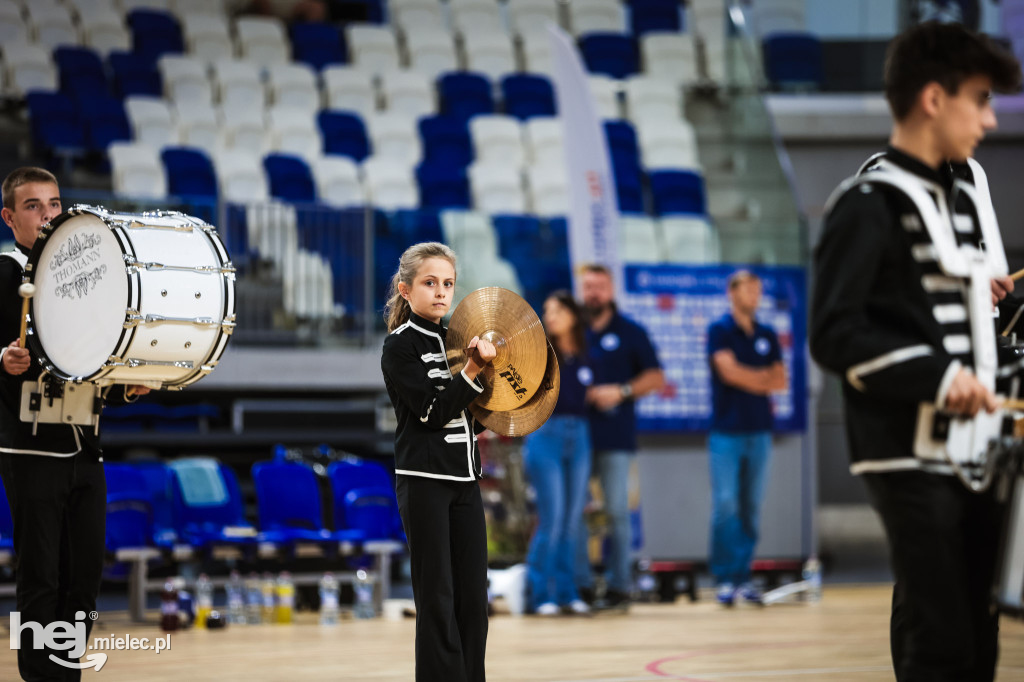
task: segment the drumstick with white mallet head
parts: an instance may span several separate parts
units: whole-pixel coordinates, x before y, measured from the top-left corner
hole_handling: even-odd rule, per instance
[[[18,292],[22,298],[22,311],[19,341],[19,347],[24,348],[26,343],[26,334],[30,300],[34,295],[36,291],[35,285],[29,282],[20,285]]]

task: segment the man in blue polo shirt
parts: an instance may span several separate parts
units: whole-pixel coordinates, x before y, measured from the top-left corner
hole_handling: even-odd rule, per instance
[[[582,278],[583,301],[590,317],[587,343],[593,365],[605,383],[589,388],[587,399],[592,408],[590,412],[591,437],[594,448],[592,470],[599,479],[610,524],[609,574],[604,606],[615,608],[628,607],[632,585],[631,564],[631,528],[629,514],[629,486],[630,470],[636,450],[636,423],[634,400],[664,387],[664,377],[655,350],[644,329],[618,312],[614,300],[614,287],[610,271],[602,265],[589,265],[584,268]],[[578,570],[581,596],[593,596],[593,587],[588,562],[584,555],[585,571]]]
[[[750,584],[750,566],[758,536],[758,519],[771,449],[772,410],[769,393],[785,389],[787,381],[778,340],[774,332],[754,318],[762,296],[762,283],[756,275],[742,269],[729,277],[728,288],[731,310],[709,326],[708,355],[711,366],[712,400],[711,428],[708,442],[712,496],[710,568],[718,586],[717,598],[720,603],[731,607],[737,595],[748,601],[760,603],[762,594]]]

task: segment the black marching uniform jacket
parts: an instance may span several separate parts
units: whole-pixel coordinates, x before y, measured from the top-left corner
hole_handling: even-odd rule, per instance
[[[0,453],[58,456],[67,457],[84,450],[100,458],[101,451],[98,437],[92,426],[38,423],[36,434],[32,435],[32,424],[20,421],[20,412],[22,385],[27,381],[36,382],[42,370],[36,355],[32,353],[30,367],[23,373],[14,377],[0,367]],[[0,336],[0,359],[8,344],[20,336],[22,300],[18,292],[29,250],[17,243],[16,251],[0,254]],[[105,400],[114,405],[130,402],[124,398],[125,385],[117,385],[104,389]]]
[[[386,387],[397,417],[397,428],[395,442],[396,474],[400,474],[458,481],[474,481],[482,476],[476,436],[487,428],[475,420],[467,407],[484,389],[478,381],[470,381],[463,371],[453,377],[449,368],[444,343],[447,329],[412,313],[409,320],[385,338],[381,362]]]
[[[815,254],[815,288],[810,327],[810,351],[817,362],[841,377],[853,474],[914,470],[951,473],[948,463],[915,457],[915,433],[923,410],[941,407],[957,370],[973,365],[972,342],[966,296],[966,278],[946,276],[937,260],[936,250],[916,203],[906,194],[888,183],[872,181],[872,171],[882,169],[924,189],[942,216],[943,228],[954,232],[956,245],[968,244],[983,247],[978,205],[990,201],[983,172],[977,164],[950,164],[937,171],[893,147],[870,161],[859,175],[841,186],[828,204],[823,233]],[[964,182],[977,192],[964,191]]]

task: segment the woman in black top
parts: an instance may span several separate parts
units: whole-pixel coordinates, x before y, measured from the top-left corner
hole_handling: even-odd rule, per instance
[[[483,430],[466,407],[484,390],[476,376],[496,356],[494,345],[474,336],[466,366],[455,378],[450,372],[444,345],[446,329],[439,324],[450,308],[456,279],[454,251],[441,243],[432,242],[415,245],[404,251],[393,279],[386,309],[389,334],[384,343],[381,363],[386,387],[396,414],[396,490],[400,513],[409,544],[412,582],[417,611],[416,636],[416,681],[421,682],[483,682],[487,621],[487,563],[486,530],[478,479],[482,475],[475,436]]]

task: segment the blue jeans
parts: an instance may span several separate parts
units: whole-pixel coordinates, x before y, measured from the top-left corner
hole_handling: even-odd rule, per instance
[[[565,605],[579,598],[573,574],[576,547],[581,544],[584,508],[591,463],[589,427],[586,418],[567,415],[554,415],[538,430],[527,437],[524,454],[525,471],[536,492],[538,524],[530,544],[527,562],[532,608],[550,602]]]
[[[595,451],[593,465],[600,482],[604,501],[604,509],[610,524],[608,567],[608,589],[629,593],[632,587],[631,553],[632,533],[629,506],[629,475],[634,453],[626,450]],[[593,579],[584,536],[579,544],[577,550],[576,576],[578,587],[593,588]]]
[[[769,432],[733,433],[711,432],[708,440],[712,501],[710,554],[710,569],[718,584],[727,583],[740,584],[750,579],[750,565],[758,538],[759,516],[767,470],[770,459],[772,439]]]

